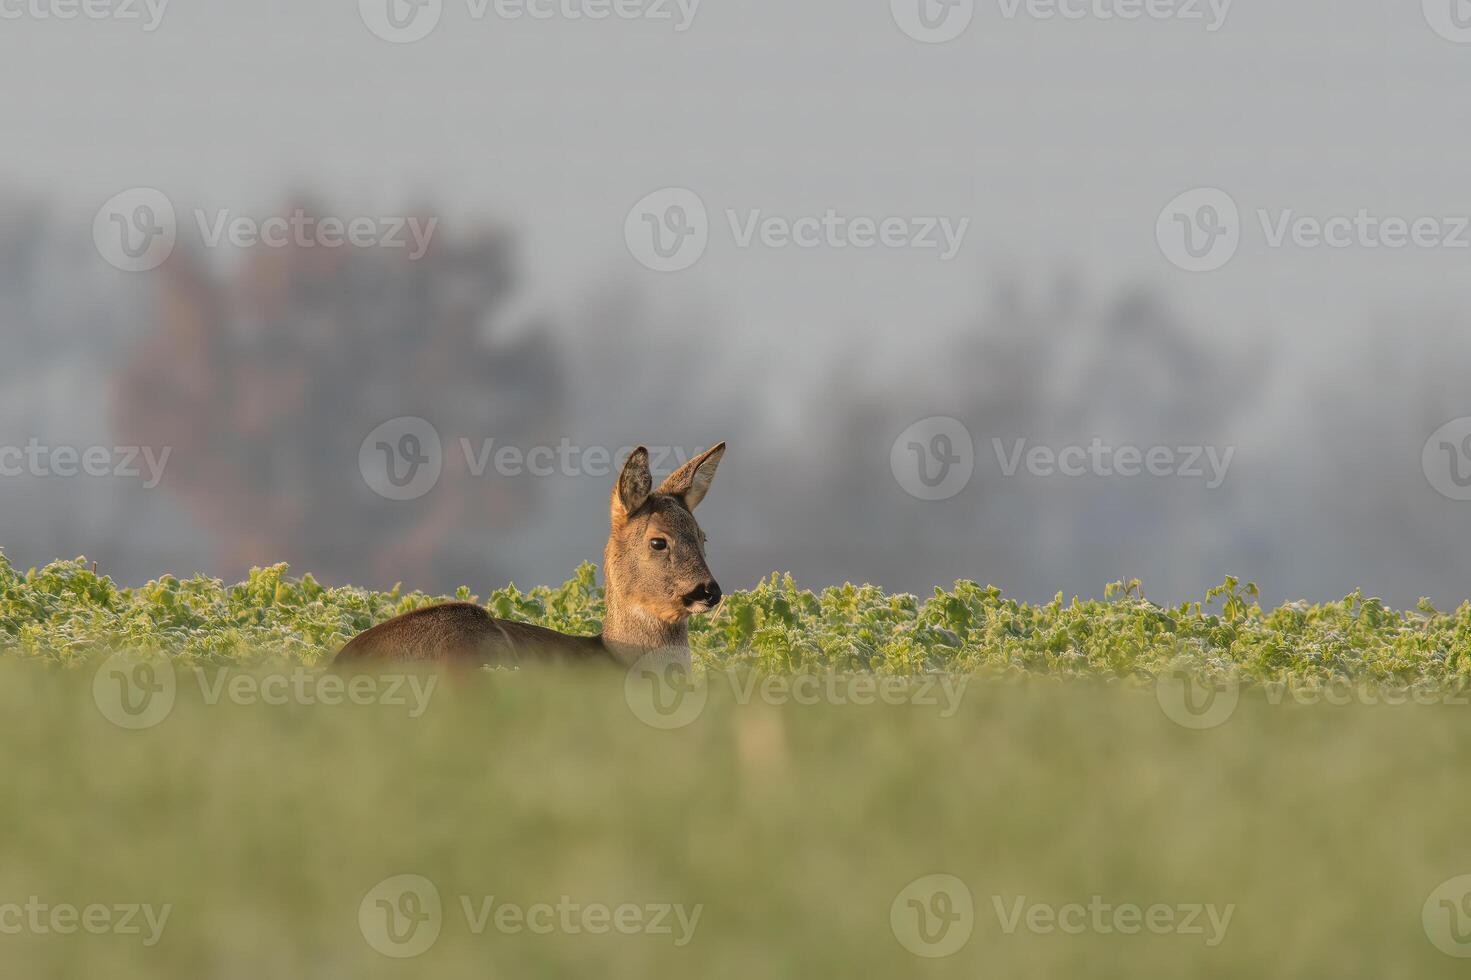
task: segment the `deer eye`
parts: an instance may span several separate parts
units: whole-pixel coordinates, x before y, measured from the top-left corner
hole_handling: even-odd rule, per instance
[[[649,543],[651,548],[656,551],[663,551],[667,549],[668,545],[667,540],[661,537],[651,538]]]

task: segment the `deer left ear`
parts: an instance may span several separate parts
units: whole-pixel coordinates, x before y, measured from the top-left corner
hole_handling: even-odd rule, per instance
[[[656,492],[680,497],[692,512],[708,492],[727,444],[722,442],[681,466],[662,483]]]
[[[615,523],[619,520],[630,516],[641,508],[650,495],[652,481],[650,472],[648,450],[640,445],[633,450],[624,465],[612,494],[612,512]]]

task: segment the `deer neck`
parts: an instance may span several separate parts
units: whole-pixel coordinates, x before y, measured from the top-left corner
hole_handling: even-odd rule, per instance
[[[601,638],[604,645],[618,660],[631,664],[647,654],[661,652],[688,665],[689,661],[688,632],[687,621],[672,623],[662,620],[616,594],[615,590],[609,589],[607,594],[606,611]]]

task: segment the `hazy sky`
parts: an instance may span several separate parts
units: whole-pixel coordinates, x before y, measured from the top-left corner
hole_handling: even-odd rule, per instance
[[[1139,278],[1160,283],[1203,320],[1231,330],[1328,338],[1370,307],[1415,299],[1461,306],[1471,282],[1467,251],[1269,250],[1256,220],[1258,208],[1324,216],[1362,209],[1408,217],[1471,212],[1467,128],[1457,112],[1471,83],[1471,47],[1438,37],[1416,3],[1236,0],[1216,31],[1206,0],[1178,0],[1202,20],[1035,19],[1006,0],[979,0],[967,31],[947,44],[921,44],[901,32],[886,0],[703,0],[685,31],[673,20],[474,17],[468,0],[446,0],[437,29],[418,43],[392,44],[370,33],[353,0],[289,0],[233,5],[172,2],[151,34],[139,20],[0,20],[0,78],[13,96],[0,104],[0,176],[76,210],[80,221],[117,190],[143,184],[199,206],[260,213],[288,186],[307,186],[377,210],[429,200],[452,228],[474,214],[512,217],[525,231],[529,262],[550,302],[595,279],[629,275],[653,290],[701,290],[729,317],[731,328],[762,336],[918,337],[948,328],[976,306],[978,269],[1010,265],[1027,272],[1067,265],[1103,282]],[[799,217],[833,208],[850,215],[970,218],[964,247],[952,262],[922,251],[736,248],[725,211]],[[635,200],[662,186],[688,186],[703,197],[715,225],[706,257],[688,273],[664,277],[632,263],[622,241],[623,219]],[[1236,260],[1210,276],[1185,273],[1163,261],[1154,236],[1158,211],[1180,191],[1199,186],[1223,187],[1240,205],[1246,230]],[[3,0],[12,11],[57,0]]]
[[[1381,370],[1372,342],[1405,347],[1453,380],[1460,370],[1442,332],[1471,307],[1471,136],[1460,111],[1471,91],[1471,2],[1455,0],[1395,3],[1237,0],[494,0],[394,0],[270,0],[249,4],[84,0],[102,19],[57,17],[83,0],[0,0],[0,198],[44,200],[109,287],[140,291],[84,247],[102,202],[134,187],[157,188],[179,211],[181,240],[198,238],[194,212],[263,219],[299,188],[342,217],[422,211],[450,239],[495,220],[520,236],[519,310],[549,309],[587,368],[628,315],[682,338],[678,356],[635,358],[640,408],[596,392],[574,403],[566,431],[581,439],[713,442],[712,425],[743,412],[730,437],[803,460],[815,395],[834,370],[859,394],[877,378],[904,417],[877,417],[872,446],[824,445],[821,466],[731,474],[746,523],[768,534],[743,556],[743,575],[809,563],[810,574],[924,588],[956,575],[1010,574],[1049,596],[1054,585],[1095,591],[1104,569],[1150,572],[1188,593],[1256,561],[1289,592],[1324,598],[1357,581],[1387,593],[1438,543],[1456,504],[1433,491],[1417,466],[1428,426],[1471,411],[1471,403],[1379,389],[1415,376]],[[1195,536],[1166,547],[1134,540],[1102,487],[1073,499],[1070,516],[1106,532],[1078,544],[1093,560],[1070,562],[1062,523],[1053,557],[1042,562],[1008,509],[977,517],[996,485],[973,488],[963,521],[907,497],[890,482],[888,446],[916,418],[995,406],[993,390],[967,402],[964,378],[1006,378],[954,359],[1008,276],[1044,297],[1061,272],[1076,275],[1095,314],[1139,286],[1216,350],[1256,352],[1275,369],[1262,389],[1228,393],[1229,437],[1240,444],[1233,511],[1211,499],[1171,518]],[[790,556],[771,508],[823,504],[800,496],[841,463],[889,494],[851,520],[879,521],[896,542],[867,540],[877,556],[901,555],[911,523],[954,551],[942,562],[914,555],[913,577],[869,556],[844,557],[851,533]],[[1294,551],[1302,567],[1269,553],[1280,496],[1312,476],[1355,501],[1343,513],[1405,543],[1392,559],[1367,539],[1340,554],[1336,524]],[[703,255],[665,273],[635,239],[643,221],[698,213]],[[579,557],[593,557],[602,485],[577,484],[581,536],[529,547],[537,574],[556,578]],[[1312,413],[1319,384],[1377,396],[1364,420],[1337,406]],[[711,373],[669,414],[657,394],[693,363]],[[53,430],[106,410],[49,409],[28,392],[17,396]],[[1355,461],[1353,429],[1383,418],[1376,455]],[[1421,242],[1386,248],[1394,224],[1422,229]],[[1451,597],[1462,591],[1438,564],[1419,571]],[[638,298],[623,320],[598,305],[608,294]],[[1178,236],[1208,234],[1203,272]],[[1135,381],[1105,354],[1085,370]],[[985,457],[993,419],[968,418]],[[1370,486],[1353,464],[1390,475],[1387,491]],[[667,414],[678,416],[667,432],[629,432]],[[1025,323],[999,326],[1007,344],[1025,343]],[[893,223],[896,238],[873,247],[873,229]],[[821,419],[829,432],[845,423],[841,404]],[[985,551],[1011,532],[1014,555]],[[79,382],[63,375],[52,385],[60,398]],[[869,247],[861,247],[855,222],[870,222]],[[1029,489],[1012,500],[1029,508],[1042,498]],[[241,257],[226,247],[208,255],[223,264]],[[530,7],[549,16],[503,16]]]

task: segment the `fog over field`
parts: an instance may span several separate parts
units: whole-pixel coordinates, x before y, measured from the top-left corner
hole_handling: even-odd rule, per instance
[[[731,447],[704,511],[713,571],[732,589],[785,568],[811,588],[850,580],[921,592],[967,577],[1039,602],[1137,576],[1154,599],[1197,597],[1229,573],[1259,582],[1264,600],[1332,600],[1358,588],[1399,605],[1461,602],[1471,581],[1471,192],[1471,138],[1454,110],[1471,87],[1471,39],[1455,4],[1245,0],[1146,4],[964,1],[952,6],[842,0],[646,3],[515,3],[277,0],[246,5],[102,4],[66,20],[63,3],[0,3],[0,347],[0,547],[20,567],[84,553],[125,583],[196,571],[236,580],[252,566],[287,561],[330,582],[443,589],[560,582],[602,549],[613,461],[637,442],[665,450],[666,467],[721,439]]]

